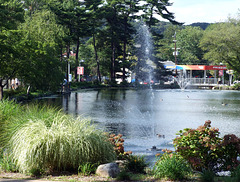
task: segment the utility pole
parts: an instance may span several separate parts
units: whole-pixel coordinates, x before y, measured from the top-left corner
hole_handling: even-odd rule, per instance
[[[176,76],[177,74],[177,59],[178,51],[177,50],[181,48],[177,48],[176,45],[177,40],[176,39],[176,30],[174,36],[173,34],[174,40],[173,39],[174,45],[174,49],[173,47],[174,51],[173,54],[175,57],[175,66]]]

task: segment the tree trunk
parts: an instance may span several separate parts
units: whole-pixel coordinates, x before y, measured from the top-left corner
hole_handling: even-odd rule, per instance
[[[115,46],[113,42],[112,41],[112,45],[111,48],[112,46],[112,50],[111,65],[111,81],[115,81]]]
[[[125,17],[124,20],[124,37],[123,52],[123,63],[122,61],[123,67],[123,71],[122,80],[124,83],[126,76],[125,64],[126,60],[126,53],[127,39],[127,17]]]
[[[3,98],[3,82],[2,84],[3,80],[3,79],[0,78],[0,102]]]
[[[76,60],[77,66],[79,64],[79,53],[80,41],[78,37],[77,43],[76,52],[76,58],[75,56]],[[75,69],[75,80],[78,80],[77,69],[77,67]]]
[[[122,80],[124,83],[126,76],[125,64],[126,60],[126,43],[127,45],[126,40],[124,40],[124,44],[123,53],[123,63],[122,61],[123,67],[122,67],[123,69],[122,74],[123,72],[122,79]]]
[[[112,37],[111,44],[112,53],[111,60],[111,72],[110,70],[111,74],[111,80],[112,82],[115,81],[115,50],[116,48],[114,42],[113,38],[114,40],[113,30],[111,30]]]
[[[100,68],[100,64],[99,63],[97,51],[95,39],[95,34],[93,34],[93,43],[95,55],[95,59],[97,63],[97,70],[98,80],[101,84],[101,79]]]

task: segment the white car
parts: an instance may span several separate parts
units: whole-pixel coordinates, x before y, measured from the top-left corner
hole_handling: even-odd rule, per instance
[[[235,84],[240,83],[240,81],[238,80],[236,80],[232,83]]]

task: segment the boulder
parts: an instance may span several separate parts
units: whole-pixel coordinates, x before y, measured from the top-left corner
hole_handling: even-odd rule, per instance
[[[96,171],[96,174],[102,177],[109,177],[116,178],[117,176],[120,172],[120,171],[119,167],[117,163],[109,163],[105,164],[99,165]]]

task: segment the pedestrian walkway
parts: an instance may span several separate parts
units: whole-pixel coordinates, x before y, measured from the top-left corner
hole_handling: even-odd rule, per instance
[[[0,182],[51,182],[53,181],[39,180],[34,180],[20,179],[0,179]]]

